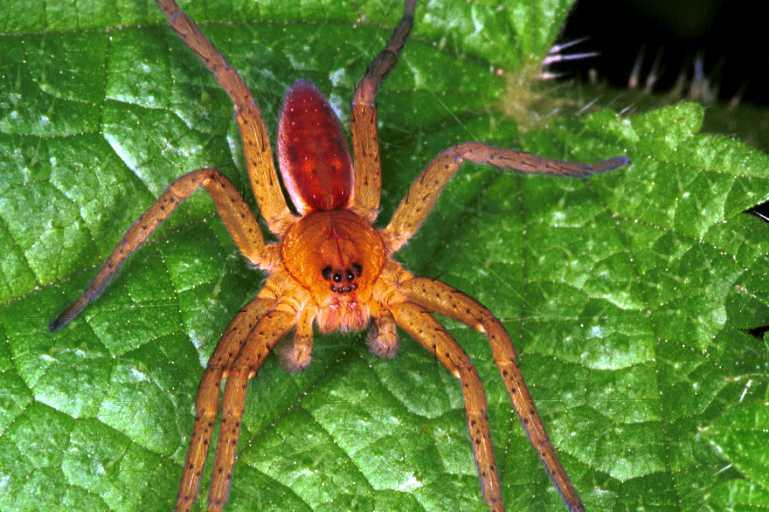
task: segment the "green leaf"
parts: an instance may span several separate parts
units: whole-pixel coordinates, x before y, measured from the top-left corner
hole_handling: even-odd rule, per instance
[[[508,95],[503,77],[542,57],[556,35],[571,3],[564,0],[481,5],[451,0],[420,5],[414,36],[379,96],[383,166],[383,224],[422,167],[440,150],[462,140],[481,140],[555,157],[591,161],[626,153],[634,162],[629,168],[588,180],[525,177],[467,165],[449,186],[432,217],[399,257],[413,272],[442,279],[487,303],[513,334],[527,381],[565,465],[589,510],[751,510],[766,506],[765,456],[747,451],[767,425],[749,422],[767,400],[767,349],[747,331],[769,323],[767,264],[769,227],[744,211],[769,198],[769,157],[731,139],[700,133],[704,110],[693,104],[676,105],[626,119],[609,112],[555,120],[539,130],[522,133],[499,104],[522,100]],[[205,364],[229,318],[259,290],[263,275],[246,267],[203,193],[195,195],[127,264],[102,297],[61,333],[48,334],[46,324],[79,294],[131,223],[177,175],[212,164],[230,177],[251,202],[230,103],[203,67],[171,32],[152,3],[126,0],[121,2],[5,3],[0,28],[0,421],[0,510],[167,510],[172,506],[192,424],[194,394]],[[250,386],[229,510],[331,511],[342,510],[485,510],[472,460],[459,387],[436,361],[406,339],[394,362],[374,358],[359,335],[317,336],[313,364],[302,374],[289,375],[271,358]],[[299,77],[314,80],[348,122],[350,95],[368,63],[384,43],[400,13],[401,3],[304,1],[301,8],[279,2],[193,2],[188,9],[249,84],[272,130],[284,88]],[[446,323],[476,363],[487,388],[493,436],[508,510],[564,510],[519,425],[483,338],[453,322]]]
[[[741,510],[765,510],[769,503],[769,458],[766,447],[769,442],[769,402],[743,404],[741,400],[735,407],[727,412],[705,432],[708,438],[730,463],[721,470],[725,472],[734,468],[747,478],[731,478],[723,482],[713,490],[712,499],[714,506],[731,507]],[[745,384],[748,389],[753,382],[750,378]]]

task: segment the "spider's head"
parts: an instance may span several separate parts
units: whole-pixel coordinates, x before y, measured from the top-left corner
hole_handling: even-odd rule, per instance
[[[310,291],[319,310],[316,319],[320,332],[355,331],[365,328],[369,321],[369,303],[371,299],[372,286],[378,277],[384,264],[384,246],[380,236],[366,221],[348,210],[330,210],[311,213],[292,226],[282,242],[281,252],[284,265],[294,278]]]
[[[322,278],[329,282],[329,289],[333,292],[339,294],[351,293],[357,290],[358,286],[357,279],[363,275],[363,267],[361,263],[357,262],[353,262],[347,269],[341,267],[334,268],[331,264],[326,265],[321,271]]]
[[[359,285],[362,281],[364,266],[357,261],[345,266],[345,264],[336,257],[332,257],[325,260],[328,264],[321,269],[321,275],[324,282],[318,286],[314,295],[320,307],[316,319],[320,332],[347,331],[355,331],[363,329],[368,324],[369,316],[367,302],[360,297]]]

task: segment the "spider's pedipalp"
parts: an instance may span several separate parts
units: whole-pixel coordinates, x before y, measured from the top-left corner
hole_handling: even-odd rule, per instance
[[[259,320],[271,307],[273,301],[257,298],[244,307],[230,323],[208,362],[198,389],[195,405],[196,414],[194,425],[180,484],[176,507],[177,512],[187,512],[192,506],[198,493],[199,481],[207,456],[214,425],[216,419],[220,384],[226,370],[236,358],[247,338]]]
[[[463,350],[434,318],[423,308],[415,304],[404,302],[389,307],[398,325],[402,328],[416,341],[435,355],[438,359],[461,383],[467,418],[468,430],[471,438],[473,451],[484,497],[492,512],[505,512],[497,468],[490,435],[487,412],[487,403],[483,386],[476,370]]]
[[[499,148],[475,142],[469,142],[453,146],[443,151],[432,161],[412,184],[406,195],[402,200],[389,223],[382,233],[390,251],[395,252],[403,246],[418,230],[434,206],[443,189],[465,161],[493,166],[506,170],[514,170],[525,173],[547,174],[570,177],[584,177],[612,170],[628,164],[630,160],[623,155],[592,164],[588,164],[547,159],[527,153]]]
[[[261,229],[249,208],[236,189],[228,179],[216,169],[201,169],[186,174],[176,179],[153,205],[131,226],[113,252],[103,265],[84,293],[49,325],[49,331],[59,330],[72,320],[102,293],[112,278],[119,270],[128,256],[141,247],[147,239],[171,214],[184,200],[201,187],[207,190],[214,202],[220,217],[241,253],[255,266],[265,269],[271,268],[274,257],[270,246],[265,246]]]
[[[351,126],[355,167],[354,211],[371,222],[376,219],[379,210],[381,181],[380,154],[378,140],[376,97],[379,87],[387,75],[397,62],[400,53],[412,28],[416,0],[404,0],[404,13],[399,23],[393,32],[385,48],[376,56],[367,69],[365,75],[357,85],[352,104],[352,126]]]
[[[241,427],[241,418],[245,403],[248,381],[254,377],[271,351],[278,342],[296,323],[296,312],[289,312],[277,306],[263,316],[251,332],[246,343],[228,369],[222,405],[222,417],[210,491],[208,499],[209,511],[221,511],[229,496],[230,485],[236,456],[236,449]]]
[[[584,507],[578,494],[567,475],[548,436],[516,361],[517,356],[509,335],[502,324],[489,310],[467,295],[439,281],[423,278],[415,278],[401,284],[400,290],[408,299],[430,310],[457,320],[484,333],[491,347],[493,357],[523,427],[546,469],[551,480],[571,512],[584,512]]]
[[[286,340],[283,345],[278,347],[278,352],[281,364],[284,369],[291,373],[299,372],[303,370],[311,363],[313,343],[313,321],[318,309],[313,306],[306,305],[300,314],[295,329],[294,337],[290,340]]]
[[[391,313],[387,310],[384,310],[374,315],[368,331],[367,338],[368,347],[373,354],[379,357],[390,359],[394,358],[397,353],[399,346],[399,340],[395,321]]]
[[[235,106],[236,118],[243,144],[244,157],[252,189],[261,213],[271,231],[276,234],[281,234],[293,219],[282,192],[274,164],[268,130],[265,125],[259,108],[254,101],[251,93],[239,75],[174,0],[156,0],[166,16],[169,24],[192,51],[196,53],[229,96]]]

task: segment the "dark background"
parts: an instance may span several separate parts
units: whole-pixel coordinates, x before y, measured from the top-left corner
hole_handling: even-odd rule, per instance
[[[727,101],[740,94],[743,102],[767,106],[769,102],[769,81],[766,76],[769,65],[769,21],[760,7],[768,2],[745,0],[578,0],[559,41],[563,42],[586,36],[591,38],[569,51],[599,51],[601,55],[586,61],[556,67],[557,71],[564,71],[570,76],[586,76],[588,68],[594,68],[601,79],[618,88],[626,88],[634,63],[643,48],[645,56],[641,76],[643,81],[659,53],[661,75],[654,92],[664,93],[671,90],[680,74],[684,72],[691,78],[695,60],[698,55],[703,57],[704,72],[718,89],[719,100]]]

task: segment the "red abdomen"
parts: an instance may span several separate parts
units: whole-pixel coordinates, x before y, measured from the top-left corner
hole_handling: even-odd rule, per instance
[[[338,119],[327,101],[312,83],[301,80],[294,83],[286,93],[278,127],[278,152],[281,174],[285,185],[296,208],[303,214],[311,210],[331,210],[347,207],[352,193],[354,176],[350,154]]]

